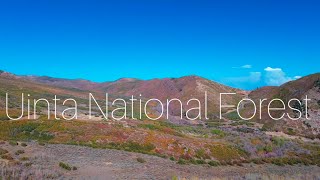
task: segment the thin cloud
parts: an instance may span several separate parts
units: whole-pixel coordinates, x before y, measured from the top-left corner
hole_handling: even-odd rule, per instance
[[[274,71],[282,71],[282,69],[280,68],[274,68],[268,67],[263,70],[271,72]]]
[[[252,67],[252,65],[246,64],[248,65],[244,65],[239,67],[233,67],[231,68],[238,69],[251,69]]]

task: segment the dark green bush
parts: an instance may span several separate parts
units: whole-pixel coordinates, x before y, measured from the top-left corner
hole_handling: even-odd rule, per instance
[[[252,162],[255,164],[263,164],[265,163],[261,160],[263,159],[252,159]]]
[[[181,158],[180,158],[177,163],[183,165],[187,164],[187,161]]]
[[[32,166],[32,163],[30,162],[28,162],[24,164],[27,168],[28,167]]]
[[[273,151],[273,147],[270,145],[268,145],[264,147],[264,151],[268,152],[268,153]]]
[[[0,148],[0,155],[7,154],[8,152],[6,149]]]
[[[284,166],[285,165],[282,159],[278,158],[276,158],[272,160],[272,164],[279,166]]]
[[[19,159],[22,161],[28,161],[29,159],[29,157],[23,157]]]
[[[138,127],[139,127],[152,130],[160,130],[160,127],[153,124],[139,124]]]
[[[208,155],[204,149],[198,149],[195,153],[195,157],[201,159],[210,159],[210,156]]]
[[[9,144],[13,146],[17,146],[18,144],[18,142],[16,141],[9,141]]]
[[[281,147],[282,146],[284,145],[285,141],[283,138],[279,137],[274,137],[271,139],[274,144]]]
[[[137,160],[139,163],[145,163],[146,161],[146,160],[140,157],[138,157]]]
[[[226,135],[224,131],[218,129],[215,129],[211,130],[211,133],[214,135],[216,135],[220,137],[224,137]]]
[[[215,161],[210,161],[207,163],[211,166],[219,166],[221,164],[219,162]]]
[[[126,142],[128,143],[124,143],[120,145],[119,144],[120,149],[122,149],[127,151],[143,153],[150,153],[154,148],[155,150],[155,146],[154,145],[149,143],[150,144],[141,144],[134,142]]]
[[[201,159],[197,159],[196,162],[196,164],[206,164],[206,161],[205,161]]]
[[[60,167],[69,171],[73,170],[72,169],[70,165],[62,162],[60,162],[59,165]]]
[[[19,150],[17,151],[16,151],[15,155],[25,154],[24,153],[26,152],[23,150]]]
[[[1,155],[1,158],[4,159],[9,160],[13,160],[13,157],[9,154],[5,154]]]

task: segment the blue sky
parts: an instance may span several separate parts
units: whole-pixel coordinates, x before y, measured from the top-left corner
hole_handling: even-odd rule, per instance
[[[197,75],[232,86],[247,89],[251,89],[266,85],[277,85],[304,75],[320,72],[319,60],[320,54],[320,4],[316,1],[284,1],[262,0],[240,1],[236,0],[216,1],[212,0],[204,1],[199,0],[189,1],[162,0],[128,1],[119,0],[109,1],[53,0],[49,1],[43,0],[39,1],[11,0],[0,2],[0,69],[18,74],[44,75],[67,78],[81,78],[99,82],[115,80],[122,77],[133,77],[143,79],[170,77],[178,77],[186,75]]]

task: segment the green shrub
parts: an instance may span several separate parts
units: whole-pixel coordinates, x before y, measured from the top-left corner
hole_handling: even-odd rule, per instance
[[[228,161],[225,161],[227,165],[233,166],[234,165],[232,161],[230,160],[226,160]]]
[[[204,149],[198,149],[195,153],[195,157],[199,158],[200,159],[210,159],[210,157],[206,152]]]
[[[24,153],[26,152],[23,150],[19,150],[17,151],[16,151],[15,155],[25,154]]]
[[[261,129],[263,131],[272,131],[273,130],[275,125],[273,121],[272,123],[271,120],[269,124],[269,122],[263,125]]]
[[[207,163],[211,166],[219,166],[221,164],[219,162],[215,161],[210,161]]]
[[[289,128],[287,128],[287,133],[290,135],[295,135],[297,133],[293,130],[295,129]]]
[[[73,170],[72,169],[70,165],[62,162],[60,162],[59,165],[60,167],[69,171]]]
[[[262,159],[252,159],[252,162],[255,164],[263,164],[264,162],[263,163]]]
[[[282,159],[278,158],[274,158],[276,159],[272,159],[272,164],[274,164],[278,166],[284,166],[285,165]]]
[[[171,156],[169,159],[172,161],[175,161],[175,158]]]
[[[172,180],[178,180],[180,179],[176,176],[174,176],[173,175]]]
[[[263,163],[271,163],[271,159],[269,158],[262,158]]]
[[[18,144],[18,142],[16,141],[9,141],[9,144],[13,146],[17,146]]]
[[[320,79],[318,79],[318,80],[314,82],[314,87],[318,87],[320,90]]]
[[[185,160],[181,158],[180,158],[177,163],[183,165],[187,164],[186,160]]]
[[[217,129],[213,129],[212,131],[211,129],[211,132],[213,135],[217,135],[221,137],[224,137],[225,136],[225,132],[221,130]]]
[[[263,131],[267,131],[268,130],[266,125],[264,124],[260,130]]]
[[[12,139],[27,140],[31,140],[29,139],[41,141],[46,141],[50,140],[54,138],[54,135],[53,135],[48,132],[43,131],[39,131],[38,129],[41,124],[37,122],[27,122],[24,124],[17,124],[14,126],[9,128],[9,135]]]
[[[138,127],[139,127],[152,130],[160,130],[161,128],[160,127],[153,124],[139,124]]]
[[[273,150],[273,147],[270,145],[268,145],[264,147],[264,150],[269,153],[270,152],[274,151]]]
[[[220,161],[220,165],[225,166],[228,164],[224,161]]]
[[[146,161],[146,160],[140,157],[138,157],[137,160],[139,163],[145,163]]]
[[[208,128],[215,127],[219,127],[221,124],[218,122],[207,122],[206,125]]]
[[[149,143],[147,144],[141,144],[134,142],[126,142],[128,143],[124,143],[119,146],[122,149],[127,151],[143,153],[150,153],[154,148],[155,150],[155,146],[154,145]]]
[[[273,143],[277,146],[281,146],[280,147],[284,145],[285,141],[286,140],[280,137],[274,137],[271,139]]]
[[[234,165],[241,166],[242,168],[243,164],[239,161],[237,161],[233,163],[236,164]]]
[[[294,161],[293,161],[290,159],[289,159],[286,164],[291,165],[291,166],[295,164]]]
[[[196,162],[196,164],[206,164],[206,161],[205,161],[201,159],[197,159]]]
[[[39,125],[38,123],[29,122],[29,123],[22,125],[19,127],[19,132],[28,132],[30,133],[36,129]]]
[[[21,146],[26,147],[28,145],[25,143],[21,143]]]
[[[9,160],[13,160],[13,157],[9,154],[5,154],[1,155],[1,158],[4,159]]]
[[[28,167],[32,166],[32,163],[30,162],[28,162],[24,164],[27,168]]]
[[[306,167],[307,166],[311,165],[312,162],[310,160],[306,159],[302,159],[302,165],[303,163]]]
[[[292,165],[299,164],[300,162],[301,161],[296,158],[288,158],[288,160],[287,164]]]
[[[227,114],[226,113],[226,117],[227,119],[237,121],[238,120],[242,120],[239,116],[237,112],[231,112]]]
[[[28,161],[29,159],[29,157],[23,157],[19,159],[22,161]]]
[[[197,164],[196,160],[195,159],[191,159],[190,158],[189,163],[193,164]]]
[[[6,149],[0,148],[0,155],[7,154],[8,152]]]

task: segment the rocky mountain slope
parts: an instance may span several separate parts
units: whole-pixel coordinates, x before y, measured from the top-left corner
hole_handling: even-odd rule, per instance
[[[36,97],[41,96],[41,94],[51,94],[51,96],[54,94],[60,95],[66,97],[68,96],[86,99],[89,92],[93,93],[98,96],[100,100],[103,100],[105,92],[109,94],[112,97],[130,98],[133,94],[136,98],[141,96],[142,99],[153,98],[157,98],[164,102],[165,107],[166,100],[176,98],[182,100],[184,111],[188,108],[193,107],[198,104],[191,103],[187,106],[186,104],[189,99],[194,98],[201,100],[202,114],[204,114],[205,91],[207,92],[208,106],[208,116],[212,118],[218,116],[219,108],[219,97],[220,93],[241,92],[234,96],[228,96],[224,98],[225,102],[236,104],[241,99],[243,91],[220,84],[197,76],[187,76],[179,78],[170,78],[146,80],[141,80],[129,78],[123,78],[113,82],[97,83],[85,80],[74,80],[55,78],[43,76],[18,76],[4,72],[0,76],[0,83],[6,85],[0,88],[1,96],[3,98],[5,91],[24,92],[30,92]],[[171,115],[180,116],[180,104],[176,102],[171,104],[169,110]]]
[[[105,97],[105,93],[109,93],[112,99],[119,97],[128,99],[133,95],[137,97],[141,94],[141,98],[155,98],[159,99],[165,103],[167,99],[179,98],[183,103],[183,112],[194,104],[186,106],[186,101],[192,98],[196,98],[203,102],[205,101],[203,93],[207,92],[208,98],[208,115],[211,120],[218,119],[219,111],[219,94],[234,92],[238,94],[234,96],[227,96],[223,99],[229,104],[237,104],[242,97],[246,96],[248,92],[226,86],[197,76],[187,76],[179,78],[171,78],[144,80],[129,78],[124,78],[111,82],[97,83],[85,80],[73,80],[56,78],[41,76],[19,76],[6,72],[0,71],[0,107],[4,108],[4,101],[5,93],[9,91],[12,96],[20,97],[21,92],[32,94],[33,98],[52,98],[54,94],[58,95],[62,98],[75,98],[82,102],[86,102],[88,97],[89,92],[94,93],[98,100],[103,101]],[[260,119],[257,114],[254,118],[254,121],[263,124],[265,129],[276,131],[281,131],[293,135],[302,135],[314,138],[319,134],[320,104],[320,74],[313,74],[284,84],[279,87],[263,87],[250,92],[249,97],[258,103],[259,99],[268,98],[266,99],[281,98],[286,104],[290,98],[297,98],[303,103],[297,107],[303,110],[305,106],[302,100],[306,95],[311,99],[308,112],[303,112],[303,117],[297,121],[293,121],[287,118],[280,121],[275,121],[270,118],[267,113],[267,103],[262,106],[262,118]],[[175,119],[180,116],[180,105],[176,102],[171,104],[169,109],[170,119]],[[241,111],[248,116],[251,112],[252,106],[246,104]],[[10,105],[11,108],[19,108],[20,103],[20,99],[16,98]],[[286,112],[295,117],[296,112],[287,108]],[[157,107],[154,107],[151,111],[158,112]],[[202,104],[202,109],[204,112],[204,104]],[[302,118],[307,116],[310,120]],[[227,120],[230,117],[226,116]]]
[[[253,91],[248,96],[253,99],[258,103],[259,99],[267,98],[268,99],[272,99],[277,98],[282,99],[287,106],[288,101],[295,98],[300,100],[301,104],[297,103],[292,103],[291,106],[300,109],[302,113],[302,117],[298,120],[292,120],[285,116],[283,120],[276,121],[271,119],[266,112],[267,112],[267,103],[262,108],[262,112],[263,110],[261,121],[257,115],[254,119],[259,122],[265,124],[267,128],[279,131],[283,131],[292,135],[299,134],[306,134],[310,137],[315,137],[320,131],[320,77],[320,73],[303,77],[297,80],[286,83],[278,87],[263,87]],[[300,116],[297,112],[287,108],[284,113],[289,113],[291,117]],[[306,104],[304,100],[307,95],[309,100],[308,103],[308,110],[306,113]],[[248,105],[244,111],[248,111],[252,108]]]

